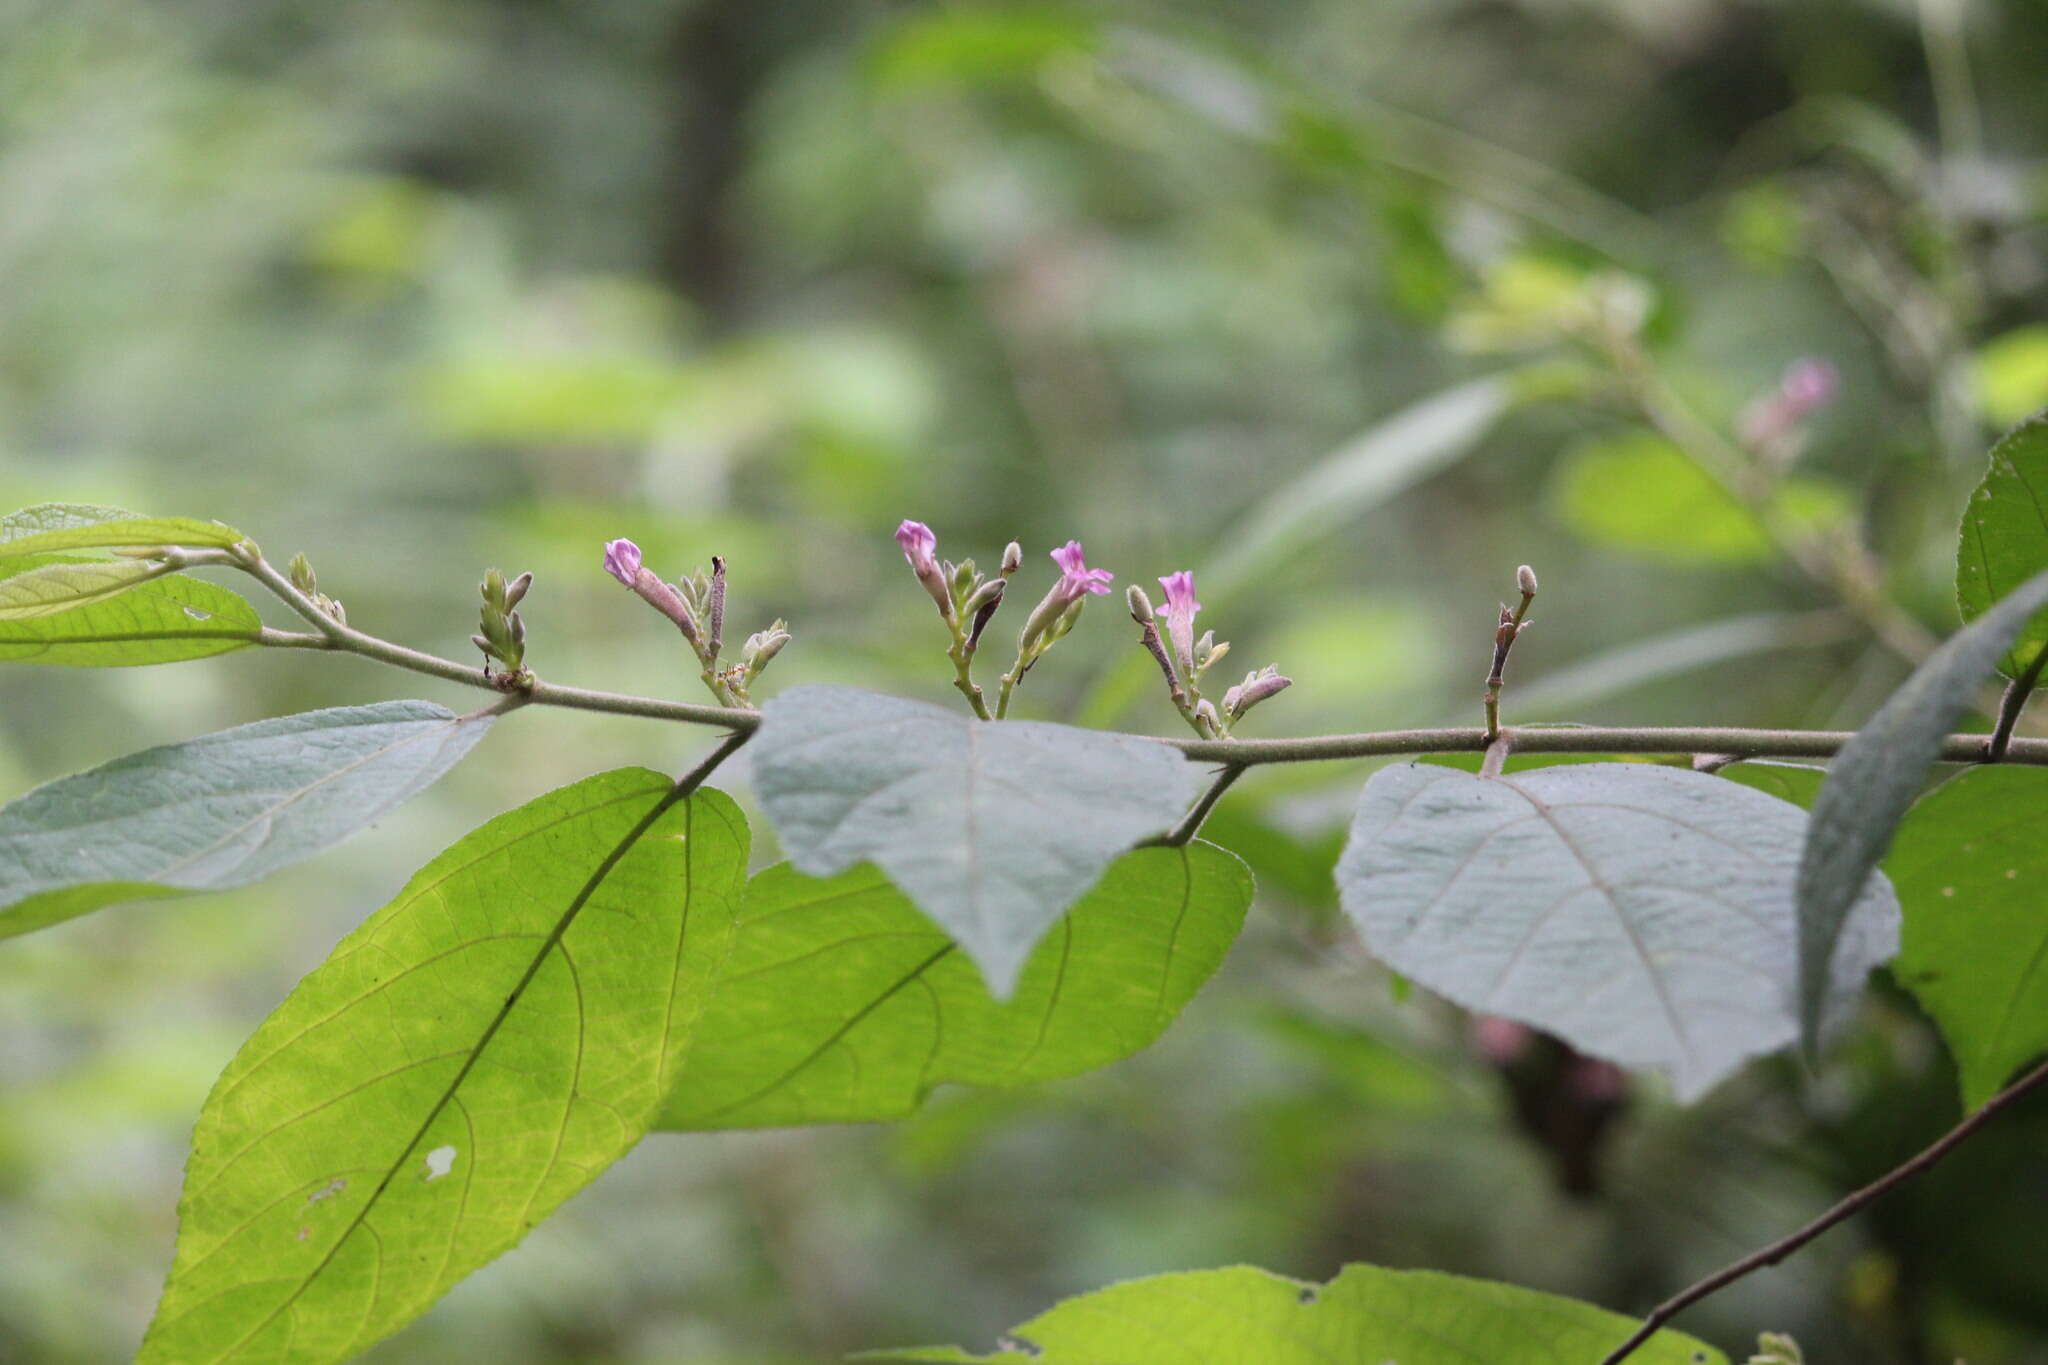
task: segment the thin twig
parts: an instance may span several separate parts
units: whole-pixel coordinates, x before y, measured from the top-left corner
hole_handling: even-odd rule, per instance
[[[1775,1264],[1904,1182],[1932,1167],[2001,1111],[2048,1079],[2048,1063],[2044,1063],[1994,1096],[1929,1147],[1875,1181],[1859,1189],[1798,1230],[1704,1278],[1654,1309],[1628,1339],[1601,1361],[1599,1365],[1616,1365],[1633,1353],[1682,1310],[1759,1269]]]
[[[1171,847],[1183,847],[1194,839],[1220,799],[1244,772],[1244,767],[1235,764],[1223,767],[1207,790],[1176,826],[1159,840],[1160,844]]]
[[[1828,758],[1839,752],[1855,736],[1848,731],[1804,731],[1707,727],[1523,727],[1515,730],[1516,753],[1597,753],[1657,755],[1726,754],[1742,758]],[[1482,727],[1374,732],[1289,739],[1244,739],[1227,741],[1160,739],[1193,760],[1250,766],[1433,753],[1481,753],[1490,742]],[[1939,761],[1958,763],[1982,762],[1984,735],[1954,733],[1943,740]],[[2048,766],[2048,739],[2013,739],[2004,760],[2009,763]]]
[[[2048,664],[2048,645],[2043,645],[2023,673],[2010,682],[2001,698],[1994,730],[1985,745],[1984,758],[1986,762],[1998,762],[2004,759],[2011,743],[2014,730],[2029,698],[2041,678],[2044,666]]]

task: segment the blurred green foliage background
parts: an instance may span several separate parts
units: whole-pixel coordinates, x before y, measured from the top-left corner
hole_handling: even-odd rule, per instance
[[[1193,567],[1218,634],[1297,679],[1251,733],[1476,723],[1495,605],[1530,561],[1544,589],[1506,693],[1509,719],[1853,726],[1903,674],[1913,629],[1949,631],[1953,523],[1993,433],[2048,400],[2048,9],[2027,0],[1204,0],[1089,7],[675,0],[0,0],[0,501],[90,500],[229,521],[281,560],[304,549],[359,626],[464,658],[482,569],[533,570],[530,662],[548,680],[692,698],[682,645],[598,567],[602,541],[631,535],[666,574],[727,555],[739,634],[786,615],[796,635],[769,682],[834,679],[949,700],[943,635],[888,535],[907,516],[986,564],[1018,537],[1033,595],[1069,536],[1127,583]],[[656,1138],[371,1360],[771,1364],[908,1341],[990,1339],[1058,1296],[1138,1273],[1243,1262],[1324,1278],[1348,1258],[1491,1275],[1632,1310],[1795,1224],[1954,1120],[1954,1079],[1936,1036],[1893,989],[1818,1073],[1764,1062],[1688,1111],[1640,1081],[1603,1145],[1576,1129],[1544,1056],[1501,1070],[1454,1009],[1400,992],[1332,915],[1329,871],[1362,764],[1267,770],[1238,785],[1211,827],[1260,873],[1261,903],[1224,973],[1154,1051],[1043,1093],[948,1093],[900,1127]],[[110,911],[6,944],[0,955],[0,1362],[109,1362],[133,1351],[168,1262],[183,1146],[211,1077],[294,981],[436,850],[491,814],[604,765],[683,765],[704,736],[642,721],[526,711],[431,795],[348,848],[244,893]],[[1682,1323],[1734,1352],[1763,1328],[1796,1332],[1814,1362],[2048,1362],[2048,1107],[2033,1105],[1917,1187]],[[4,793],[135,749],[295,709],[451,689],[342,658],[248,654],[154,670],[0,672]],[[1173,716],[1110,598],[1022,689],[1025,714],[1166,733]],[[1777,437],[1743,441],[1789,364],[1809,355],[1836,368],[1837,398]],[[1762,474],[1740,497],[1705,472],[1720,451]],[[1569,1194],[1560,1173],[1591,1160],[1594,1190]]]

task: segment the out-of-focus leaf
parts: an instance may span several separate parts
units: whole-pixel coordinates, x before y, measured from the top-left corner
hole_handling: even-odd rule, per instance
[[[2048,772],[1995,765],[1969,769],[1922,798],[1903,819],[1885,868],[1900,897],[1906,924],[1897,976],[1934,1016],[1957,1062],[1964,1105],[1973,1109],[1992,1096],[2015,1070],[2048,1048],[2048,916],[2042,913],[2043,886],[2048,884]]]
[[[263,625],[254,608],[233,591],[177,574],[130,587],[110,599],[49,615],[0,621],[0,661],[83,666],[122,666],[164,663],[210,656],[253,644]],[[55,556],[0,560],[0,587],[16,573],[38,569],[59,561]],[[87,561],[104,567],[108,561]]]
[[[102,549],[176,546],[221,548],[236,545],[246,539],[241,533],[219,523],[188,518],[145,517],[116,508],[84,504],[49,503],[29,507],[0,518],[0,547],[9,557],[79,549]]]
[[[1033,79],[1051,59],[1091,52],[1099,41],[1095,20],[1069,7],[1037,4],[990,4],[919,12],[890,30],[871,55],[870,70],[877,89],[888,95],[952,85],[986,87]]]
[[[464,756],[491,727],[490,716],[462,718],[431,702],[403,701],[309,712],[241,726],[188,742],[146,750],[48,784],[0,808],[0,938],[28,932],[113,903],[244,885],[318,853],[374,822],[428,786]]]
[[[2012,426],[2048,405],[2048,325],[2034,324],[2009,331],[1985,345],[1975,356],[1975,380],[1978,402],[1986,420],[1996,426]]]
[[[1512,406],[1512,388],[1507,379],[1495,376],[1464,383],[1425,398],[1372,426],[1272,491],[1219,541],[1223,552],[1203,567],[1200,575],[1206,600],[1224,598],[1244,588],[1271,565],[1446,468],[1470,452]]]
[[[759,732],[748,748],[756,790],[797,870],[818,878],[835,875],[862,861],[873,861],[978,964],[998,998],[1008,996],[1033,945],[1118,856],[1140,840],[1168,829],[1195,797],[1201,772],[1167,745],[1134,737],[1040,723],[984,721],[928,704],[850,688],[804,685],[768,701]]]
[[[1470,1365],[1589,1365],[1629,1336],[1635,1321],[1584,1303],[1518,1287],[1432,1272],[1350,1265],[1325,1286],[1248,1267],[1186,1272],[1128,1281],[1065,1301],[1039,1317],[1018,1326],[987,1356],[946,1347],[864,1353],[856,1359],[986,1365],[1105,1365],[1109,1362],[1173,1362],[1177,1365]],[[1665,1330],[1630,1357],[1644,1365],[1727,1365],[1725,1356],[1688,1337]]]
[[[1641,432],[1587,443],[1568,454],[1553,473],[1548,499],[1560,520],[1587,540],[1674,563],[1738,564],[1767,562],[1776,552],[1756,518],[1679,450],[1653,434]],[[1777,489],[1778,509],[1792,521],[1816,531],[1837,527],[1853,518],[1853,504],[1845,488],[1821,479],[1794,477],[1782,482]]]
[[[501,1253],[640,1140],[663,1100],[701,1007],[704,981],[723,951],[746,874],[747,827],[730,799],[708,790],[678,801],[665,775],[625,768],[559,789],[483,825],[422,869],[396,898],[340,943],[246,1042],[208,1097],[193,1137],[173,1269],[139,1359],[151,1365],[198,1361],[314,1365],[347,1359],[423,1312],[463,1276]]]
[[[1847,937],[1843,929],[1899,823],[1921,789],[1943,741],[1967,709],[1978,686],[2036,612],[2048,605],[2048,571],[2023,583],[1945,643],[1921,665],[1835,757],[1815,802],[1797,882],[1803,1035],[1810,1049],[1815,1044],[1839,940]]]
[[[2023,582],[2048,569],[2048,411],[2019,424],[1992,447],[1988,471],[1971,496],[1960,522],[1956,576],[1957,603],[1964,621],[1974,620]],[[1997,666],[2010,677],[2024,672],[2048,641],[2048,613],[2026,624]]]
[[[1808,819],[1798,808],[1715,776],[1653,764],[1564,765],[1488,780],[1425,764],[1384,768],[1367,783],[1338,874],[1341,901],[1375,955],[1415,981],[1469,1008],[1522,1021],[1557,1034],[1580,1050],[1627,1066],[1665,1069],[1681,1099],[1694,1099],[1749,1058],[1792,1042],[1799,1032],[1798,928],[1791,893]],[[1849,919],[1828,1000],[1831,1017],[1854,1005],[1869,970],[1897,952],[1898,906],[1881,878],[1864,891]]]
[[[112,560],[61,560],[22,570],[0,580],[0,624],[29,621],[50,617],[106,600],[173,571],[168,565],[137,559]]]
[[[1076,1074],[1129,1055],[1152,1043],[1220,964],[1241,925],[1253,891],[1250,875],[1238,859],[1212,844],[1135,850],[1118,859],[1035,950],[1008,1001],[995,1001],[964,954],[873,867],[861,867],[821,882],[784,864],[764,871],[750,884],[731,949],[712,984],[699,1030],[658,1126],[683,1130],[896,1119],[911,1114],[936,1085],[1019,1086]]]

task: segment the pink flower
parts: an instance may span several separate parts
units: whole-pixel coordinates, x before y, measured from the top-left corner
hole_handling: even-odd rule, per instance
[[[1083,548],[1078,541],[1070,540],[1064,547],[1051,551],[1050,556],[1062,571],[1062,577],[1054,591],[1068,604],[1078,600],[1085,594],[1106,595],[1114,576],[1110,571],[1090,568],[1086,565]]]
[[[1743,441],[1754,449],[1782,442],[1837,397],[1840,382],[1837,368],[1825,358],[1805,357],[1790,363],[1774,390],[1752,402],[1739,419]]]
[[[1192,572],[1183,570],[1158,579],[1165,592],[1168,632],[1185,681],[1192,681],[1194,669],[1193,656],[1193,625],[1195,616],[1202,608],[1196,599]]]
[[[895,533],[896,540],[917,577],[935,603],[942,617],[951,623],[955,618],[953,595],[947,574],[933,556],[937,537],[925,523],[906,519],[900,523]]]
[[[933,552],[936,545],[936,536],[926,524],[908,519],[901,522],[895,533],[895,538],[909,563],[920,576],[936,568]]]
[[[630,588],[635,587],[642,564],[642,551],[632,540],[623,538],[611,541],[605,546],[604,566],[619,582]]]

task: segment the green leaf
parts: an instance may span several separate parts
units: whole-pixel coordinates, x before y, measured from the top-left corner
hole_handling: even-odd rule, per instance
[[[1098,46],[1096,23],[1079,10],[1046,5],[1001,4],[920,13],[894,27],[871,55],[871,73],[878,89],[890,95],[954,86],[985,88],[1034,80],[1046,65],[1058,58],[1084,56]]]
[[[951,1348],[927,1348],[863,1353],[861,1360],[997,1365],[1103,1365],[1170,1361],[1177,1365],[1469,1365],[1591,1365],[1628,1337],[1636,1322],[1584,1303],[1519,1287],[1433,1272],[1350,1265],[1325,1286],[1246,1267],[1186,1272],[1129,1281],[1068,1300],[1016,1329],[988,1356]],[[1629,1358],[1641,1365],[1727,1365],[1725,1355],[1668,1329],[1654,1337]]]
[[[1903,950],[1895,972],[1937,1021],[1959,1068],[1963,1103],[1974,1109],[1995,1093],[2015,1070],[2048,1049],[2048,916],[2042,913],[2043,886],[2048,884],[2048,773],[1996,765],[1969,769],[1922,798],[1903,820],[1886,867],[1900,898],[1905,918]]]
[[[766,703],[759,732],[748,746],[756,791],[796,869],[825,878],[866,860],[877,865],[975,961],[998,997],[1008,996],[1033,945],[1120,854],[1176,822],[1198,791],[1200,770],[1158,741],[1042,723],[986,722],[929,704],[843,687],[804,686]]]
[[[1874,871],[1899,822],[1918,795],[1946,737],[1965,713],[1978,686],[2035,613],[2048,603],[2048,571],[2025,582],[1950,639],[1921,664],[1833,760],[1815,803],[1797,883],[1800,936],[1802,1034],[1810,1050],[1816,1042],[1829,968],[1843,924]]]
[[[862,866],[825,881],[804,877],[785,863],[764,871],[750,884],[731,953],[721,964],[697,1035],[659,1126],[684,1130],[897,1119],[911,1114],[936,1085],[1019,1086],[1081,1073],[1139,1051],[1155,1040],[1223,960],[1252,898],[1252,878],[1238,858],[1211,844],[1141,849],[1123,855],[1032,954],[1009,1001],[995,1001],[966,957],[875,869]]]
[[[1983,346],[1975,357],[1974,385],[1978,404],[1988,422],[2002,427],[2016,423],[2048,404],[2048,325],[2030,324],[2007,332]]]
[[[40,928],[115,902],[243,885],[318,853],[372,823],[427,787],[469,751],[492,724],[489,716],[462,718],[430,702],[404,701],[310,712],[249,724],[183,743],[146,750],[38,788],[0,809],[0,939]]]
[[[1772,760],[1745,760],[1719,769],[1717,775],[1725,779],[1735,781],[1810,811],[1826,776],[1826,768]]]
[[[1769,562],[1776,552],[1758,520],[1681,451],[1653,433],[1638,432],[1585,444],[1567,455],[1552,475],[1549,499],[1559,519],[1585,539],[1669,562],[1689,564],[1741,564]],[[1778,510],[1798,524],[1818,530],[1845,524],[1854,511],[1846,490],[1828,481],[1797,477],[1784,480],[1777,489]]]
[[[1367,783],[1337,875],[1341,901],[1376,955],[1416,982],[1470,1008],[1515,1019],[1556,1033],[1580,1050],[1625,1066],[1665,1069],[1680,1099],[1695,1098],[1752,1057],[1792,1042],[1799,1031],[1798,928],[1791,895],[1808,818],[1796,807],[1717,776],[1658,765],[1600,763],[1551,767],[1490,780],[1420,763],[1383,769]],[[1897,951],[1899,913],[1888,885],[1879,876],[1857,901],[1832,982],[1829,1014],[1843,1013],[1856,1001],[1868,971]]]
[[[41,504],[0,517],[0,546],[10,556],[80,549],[103,549],[172,546],[223,548],[241,543],[247,537],[221,523],[187,518],[145,517],[116,508],[84,504]]]
[[[2048,411],[2021,423],[1991,448],[1988,472],[1968,500],[1959,528],[1956,579],[1957,602],[1964,621],[1974,620],[2023,582],[2048,569]],[[2009,676],[2021,675],[2048,641],[2048,614],[2029,621],[1997,666]]]
[[[263,626],[259,615],[244,599],[227,589],[178,574],[129,588],[115,597],[50,616],[0,621],[0,660],[70,666],[123,666],[165,663],[211,656],[253,644]],[[50,555],[0,560],[0,580],[59,561]]]
[[[350,934],[260,1027],[224,1072],[202,1110],[186,1175],[175,1263],[139,1360],[154,1365],[262,1361],[269,1365],[313,1365],[346,1359],[420,1314],[463,1276],[500,1254],[640,1139],[666,1094],[745,883],[746,825],[728,797],[704,790],[678,801],[666,776],[630,768],[594,776],[491,820],[422,869],[395,900]]]
[[[108,599],[174,570],[167,564],[131,559],[115,560],[59,561],[20,571],[0,581],[0,623],[32,620],[52,616]]]

